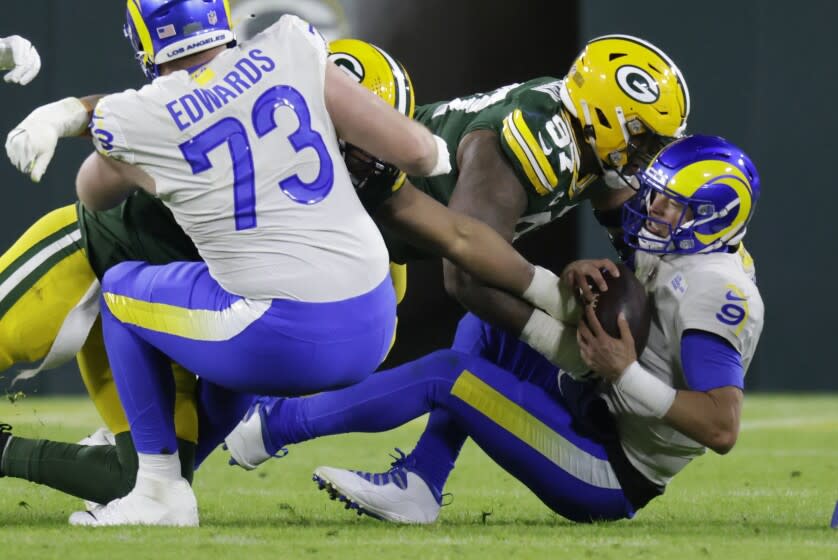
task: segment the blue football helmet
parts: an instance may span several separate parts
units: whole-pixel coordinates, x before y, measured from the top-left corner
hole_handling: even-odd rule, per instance
[[[150,80],[159,76],[159,65],[171,61],[222,45],[234,46],[236,38],[232,28],[229,0],[127,0],[127,15],[124,33],[131,43],[143,71]]]
[[[760,177],[753,162],[740,148],[718,136],[692,135],[678,140],[664,148],[646,169],[636,174],[640,185],[639,192],[623,207],[623,222],[624,240],[630,247],[652,253],[685,254],[725,251],[739,243],[753,214],[760,192]],[[657,196],[666,196],[683,206],[680,217],[674,226],[651,215],[650,207]],[[649,222],[660,224],[670,235],[662,236],[653,234],[647,227]]]

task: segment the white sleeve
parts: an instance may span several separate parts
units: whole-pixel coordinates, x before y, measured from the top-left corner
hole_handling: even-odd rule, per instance
[[[316,52],[317,58],[325,64],[329,51],[328,44],[326,40],[314,26],[306,21],[294,15],[287,14],[283,16],[273,25],[264,31],[265,34],[271,36],[276,40],[290,40],[298,44],[303,44],[308,46]]]
[[[692,329],[706,331],[720,336],[729,342],[740,354],[744,354],[748,347],[748,337],[759,336],[763,317],[763,303],[755,286],[743,275],[726,275],[717,271],[709,270],[691,274],[688,280],[689,285],[679,305],[678,316],[679,338],[684,331]]]
[[[126,109],[119,96],[123,94],[118,94],[105,97],[99,101],[94,111],[90,127],[95,149],[101,154],[129,164],[136,164],[136,156],[124,132],[127,123],[121,117]]]

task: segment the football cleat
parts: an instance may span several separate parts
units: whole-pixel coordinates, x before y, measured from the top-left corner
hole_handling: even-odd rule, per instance
[[[272,457],[284,457],[288,450],[280,446],[274,446],[267,431],[267,422],[266,417],[277,404],[281,403],[282,398],[262,397],[255,400],[243,419],[225,439],[224,449],[228,450],[231,455],[230,464],[239,466],[246,470],[252,470]]]
[[[319,467],[314,471],[313,479],[321,490],[326,490],[332,500],[338,500],[345,504],[344,508],[355,510],[359,516],[365,514],[380,520],[408,524],[430,524],[436,521],[441,507],[441,495],[418,475],[406,466],[405,455],[398,449],[400,456],[389,471],[382,473],[373,473],[341,469],[330,467]]]
[[[70,517],[69,524],[76,526],[92,526],[96,527],[134,525],[195,527],[199,525],[197,502],[192,488],[185,479],[173,480],[165,480],[139,475],[134,489],[127,495],[93,511],[74,512]]]

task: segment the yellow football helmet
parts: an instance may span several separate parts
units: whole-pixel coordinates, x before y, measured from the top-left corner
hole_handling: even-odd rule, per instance
[[[407,116],[412,118],[415,110],[415,98],[410,78],[403,66],[383,50],[369,43],[355,39],[339,39],[330,43],[330,60],[340,67],[361,84]]]
[[[682,74],[672,60],[655,46],[641,39],[625,35],[609,35],[590,40],[574,62],[562,86],[561,98],[568,111],[581,122],[586,139],[596,152],[600,160],[610,166],[620,168],[628,162],[632,138],[652,134],[661,137],[680,137],[685,130],[690,106],[689,92]]]

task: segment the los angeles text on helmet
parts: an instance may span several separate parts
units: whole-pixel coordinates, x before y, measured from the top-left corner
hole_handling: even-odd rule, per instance
[[[261,81],[265,75],[276,69],[277,65],[273,60],[259,49],[253,49],[235,63],[235,68],[221,78],[213,78],[214,83],[203,88],[196,88],[189,93],[167,103],[166,107],[176,126],[182,131],[199,122],[208,114],[212,114],[219,109]]]

